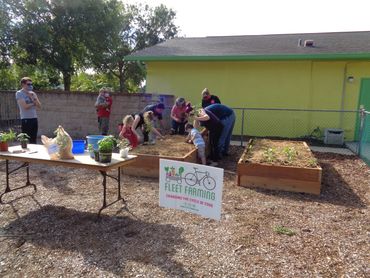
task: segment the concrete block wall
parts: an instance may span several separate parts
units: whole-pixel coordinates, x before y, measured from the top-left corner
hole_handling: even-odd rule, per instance
[[[43,134],[48,136],[53,137],[53,131],[61,124],[67,132],[75,139],[83,138],[90,134],[98,134],[98,127],[96,111],[94,104],[98,95],[98,92],[76,92],[50,91],[48,92],[37,92],[39,98],[42,105],[42,109],[38,111],[39,127],[39,136]],[[141,111],[146,105],[160,101],[164,103],[167,108],[164,114],[165,125],[168,129],[170,126],[170,120],[169,113],[175,99],[173,95],[137,94],[130,94],[112,93],[113,102],[110,120],[110,134],[117,135],[117,126],[125,115]],[[2,92],[0,94],[2,100],[6,98],[15,99],[15,91]]]

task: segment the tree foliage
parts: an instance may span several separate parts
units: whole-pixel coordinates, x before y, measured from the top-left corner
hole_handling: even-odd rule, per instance
[[[48,77],[50,82],[57,86],[59,81],[57,76],[62,75],[65,90],[70,90],[72,81],[79,80],[71,77],[80,72],[93,67],[97,73],[104,74],[100,76],[107,81],[111,81],[113,76],[118,79],[120,91],[136,89],[145,78],[145,67],[139,63],[125,61],[123,57],[135,51],[156,44],[177,35],[177,28],[174,24],[175,13],[171,10],[162,5],[153,9],[148,6],[124,6],[121,1],[115,0],[0,0],[2,4],[0,8],[0,68],[9,67],[12,61],[21,67],[38,69],[39,77]],[[79,76],[91,85],[84,87],[95,87],[91,82],[89,75]],[[84,86],[72,86],[73,89]]]
[[[124,15],[120,30],[115,36],[110,37],[105,41],[99,44],[95,44],[94,47],[89,47],[93,67],[100,72],[109,72],[118,78],[120,82],[120,92],[128,91],[128,87],[133,84],[137,86],[144,80],[146,74],[144,64],[137,62],[125,61],[124,57],[138,50],[160,43],[177,35],[178,31],[178,27],[174,25],[175,13],[173,10],[167,8],[163,5],[153,8],[146,5],[130,5],[124,7]]]

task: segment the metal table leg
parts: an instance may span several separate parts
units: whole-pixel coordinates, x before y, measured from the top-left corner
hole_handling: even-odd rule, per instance
[[[12,170],[9,170],[9,160],[6,160],[6,187],[4,193],[3,192],[0,196],[0,204],[4,204],[2,197],[6,194],[10,192],[18,190],[32,185],[36,193],[37,190],[36,185],[30,182],[29,169],[29,163],[27,162],[24,163],[18,167]],[[11,174],[21,169],[22,168],[26,168],[26,172],[27,180],[25,185],[23,186],[12,189],[10,187],[9,178],[10,174]]]
[[[107,174],[107,172],[105,171],[99,171],[103,177],[102,183],[103,187],[103,204],[98,213],[98,216],[99,218],[102,211],[102,210],[116,203],[121,200],[122,200],[125,205],[125,201],[124,199],[121,195],[121,167],[119,167],[117,177],[112,176]],[[106,196],[106,187],[107,177],[117,181],[117,199],[114,201],[110,203],[107,203]]]

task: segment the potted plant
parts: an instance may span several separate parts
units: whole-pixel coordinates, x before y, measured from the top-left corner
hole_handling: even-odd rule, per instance
[[[112,154],[113,148],[114,148],[116,143],[116,139],[112,136],[108,136],[98,141],[99,158],[100,162],[105,163],[110,163],[111,161]]]
[[[8,151],[8,142],[13,141],[16,139],[16,133],[12,130],[10,128],[9,132],[4,132],[0,133],[0,151]]]
[[[27,144],[30,138],[26,133],[20,133],[17,135],[17,139],[21,144],[22,149],[26,149],[27,148]]]
[[[121,139],[120,141],[119,139],[117,144],[120,150],[120,157],[122,158],[126,158],[128,157],[128,153],[130,149],[130,144],[129,140],[125,139]]]
[[[99,150],[95,150],[93,146],[93,144],[88,144],[88,150],[90,154],[90,157],[95,159],[95,161],[99,162]]]

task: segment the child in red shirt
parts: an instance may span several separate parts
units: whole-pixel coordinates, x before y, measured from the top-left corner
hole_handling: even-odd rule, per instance
[[[138,139],[136,135],[132,130],[132,125],[134,121],[134,118],[130,115],[128,115],[124,117],[123,122],[123,126],[119,135],[120,138],[124,138],[128,139],[132,148],[134,148],[138,146]]]

